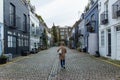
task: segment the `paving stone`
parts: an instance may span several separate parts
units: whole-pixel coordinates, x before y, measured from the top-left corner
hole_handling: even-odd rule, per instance
[[[8,64],[4,66],[0,66],[0,80],[120,80],[120,68],[107,63],[99,60],[97,60],[91,57],[87,54],[83,53],[81,53],[75,50],[71,50],[67,48],[66,61],[66,69],[62,69],[60,66],[58,53],[56,52],[57,48],[58,47],[54,47],[47,50],[39,52],[38,54],[32,55],[18,61],[16,61],[12,63]]]

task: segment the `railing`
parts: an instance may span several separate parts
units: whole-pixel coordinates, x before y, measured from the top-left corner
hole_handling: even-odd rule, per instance
[[[108,22],[108,11],[104,11],[101,15],[100,18],[102,26],[103,25],[107,24]]]
[[[115,19],[119,17],[120,17],[120,0],[116,1],[112,6],[112,15],[113,19]]]

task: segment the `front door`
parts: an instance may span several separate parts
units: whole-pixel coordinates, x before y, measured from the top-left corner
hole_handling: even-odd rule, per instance
[[[111,56],[111,29],[108,29],[108,55],[106,56]]]

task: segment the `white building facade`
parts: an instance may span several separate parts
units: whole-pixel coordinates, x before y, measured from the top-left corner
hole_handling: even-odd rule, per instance
[[[30,12],[30,50],[35,49],[33,48],[38,48],[39,46],[40,37],[39,32],[40,28],[39,27],[39,20],[34,13]]]
[[[0,7],[1,11],[0,12],[0,56],[2,54],[3,48],[4,47],[3,44],[4,43],[3,40],[3,34],[4,36],[3,32],[4,34],[3,29],[3,25],[4,27],[3,20],[4,20],[3,17],[3,0],[0,0]]]
[[[99,0],[98,4],[99,2],[99,51],[101,56],[107,57],[113,59],[120,60],[120,0]]]

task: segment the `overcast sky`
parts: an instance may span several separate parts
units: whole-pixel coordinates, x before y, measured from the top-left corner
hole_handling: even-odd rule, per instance
[[[31,0],[32,6],[33,4],[36,8],[36,13],[42,16],[44,20],[48,26],[48,27],[52,27],[53,23],[56,25],[58,25],[62,27],[66,25],[71,26],[77,21],[75,20],[78,20],[81,14],[84,10],[84,9],[88,2],[88,0]]]

